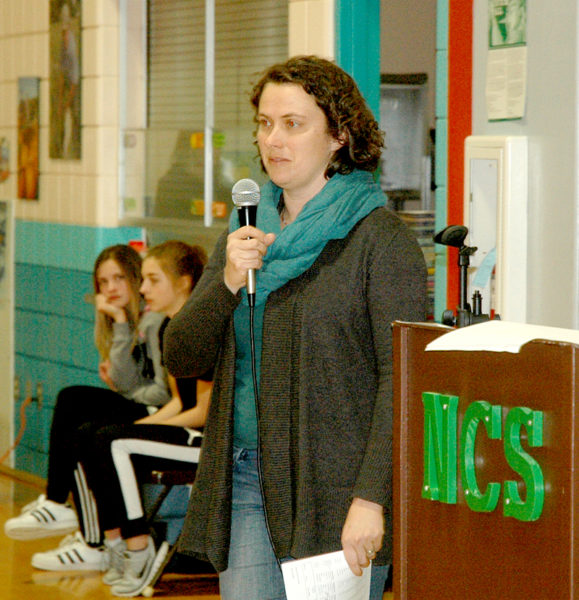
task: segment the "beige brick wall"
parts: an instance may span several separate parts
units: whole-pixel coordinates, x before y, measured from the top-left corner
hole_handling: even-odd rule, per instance
[[[334,0],[289,0],[289,55],[304,54],[315,54],[331,59],[335,58],[334,40],[335,28],[334,24],[335,4]]]

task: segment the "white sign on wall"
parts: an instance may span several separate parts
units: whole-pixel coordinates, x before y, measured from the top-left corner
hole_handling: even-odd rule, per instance
[[[525,113],[527,78],[526,0],[488,0],[489,20],[489,49],[487,57],[486,88],[487,116],[490,121],[520,119]]]

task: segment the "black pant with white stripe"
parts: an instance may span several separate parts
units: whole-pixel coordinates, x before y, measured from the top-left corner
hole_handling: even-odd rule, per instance
[[[81,456],[87,436],[86,430],[95,431],[106,425],[124,423],[130,424],[148,414],[147,407],[130,400],[119,394],[108,389],[89,386],[71,386],[62,390],[58,395],[53,414],[49,447],[47,488],[46,495],[49,500],[64,504],[72,490],[77,508],[82,521],[92,500],[91,494],[85,483],[83,470],[80,466]],[[102,541],[99,533],[86,537],[87,542],[93,545],[99,545]],[[90,529],[81,522],[83,531]]]
[[[150,532],[146,521],[139,487],[139,473],[141,469],[178,470],[191,470],[191,464],[199,461],[202,436],[200,432],[186,428],[164,425],[143,425],[108,426],[101,428],[94,434],[91,455],[85,462],[88,482],[93,492],[97,504],[100,526],[103,531],[120,527],[122,535],[125,539]]]

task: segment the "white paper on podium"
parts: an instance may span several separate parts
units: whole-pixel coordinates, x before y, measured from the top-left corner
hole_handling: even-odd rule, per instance
[[[361,576],[354,575],[347,564],[343,551],[337,551],[308,558],[284,562],[281,566],[287,596],[287,600],[369,600],[371,567],[364,568]]]
[[[557,342],[564,342],[579,345],[579,331],[561,328],[524,324],[497,320],[493,320],[452,330],[429,343],[424,350],[429,351],[485,351],[518,353],[523,345],[533,340],[539,339]]]

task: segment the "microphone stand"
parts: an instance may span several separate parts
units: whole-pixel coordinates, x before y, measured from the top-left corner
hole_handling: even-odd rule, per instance
[[[478,248],[465,245],[464,241],[468,233],[468,227],[461,225],[450,225],[436,234],[433,238],[435,243],[458,248],[458,264],[460,271],[460,296],[456,317],[453,310],[448,309],[442,312],[442,323],[451,326],[462,327],[491,320],[490,316],[482,313],[482,297],[479,290],[475,290],[473,297],[473,310],[467,300],[468,269],[470,264],[470,256],[474,255]],[[494,319],[500,319],[499,315],[495,315]]]
[[[477,252],[477,247],[470,247],[463,244],[459,249],[458,256],[458,260],[460,283],[460,294],[459,307],[457,308],[456,327],[461,327],[472,324],[472,314],[471,307],[467,300],[468,268],[470,264],[470,256]],[[480,293],[478,290],[474,293],[480,297]],[[480,312],[480,300],[478,306]]]

